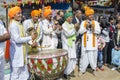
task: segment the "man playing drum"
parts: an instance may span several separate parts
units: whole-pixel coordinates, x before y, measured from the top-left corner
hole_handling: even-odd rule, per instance
[[[52,13],[51,6],[48,6],[44,8],[44,13],[43,14],[45,19],[44,19],[42,23],[43,31],[43,39],[42,46],[44,47],[48,47],[43,49],[56,49],[57,48],[58,40],[56,33],[57,27],[56,28],[52,20]]]
[[[36,40],[36,41],[38,44],[39,45],[40,45],[40,41],[42,38],[42,27],[39,21],[38,20],[40,16],[41,12],[41,10],[32,10],[31,13],[31,19],[26,20],[23,22],[23,26],[24,26],[26,33],[28,29],[32,27],[33,28],[37,31],[37,36],[38,36]]]
[[[20,22],[22,18],[22,13],[21,13],[22,11],[20,7],[15,6],[15,7],[10,8],[8,15],[10,19],[9,29],[10,37],[11,35],[10,42],[10,57],[11,71],[10,80],[27,80],[29,76],[28,74],[27,63],[27,58],[26,43],[27,43],[31,40],[35,40],[37,36],[33,35],[35,34],[30,34],[32,35],[27,37],[26,38],[24,28],[22,24]],[[35,44],[33,43],[32,45],[34,46]]]

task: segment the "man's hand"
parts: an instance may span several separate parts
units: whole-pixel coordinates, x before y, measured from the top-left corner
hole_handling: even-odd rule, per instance
[[[58,28],[57,27],[55,24],[53,27],[53,31],[54,31]]]
[[[94,27],[92,25],[91,30],[93,33],[94,31]]]
[[[37,37],[37,33],[36,32],[32,32],[31,35],[33,42]]]
[[[35,41],[34,40],[31,46],[33,47],[37,47],[37,42]]]
[[[74,24],[74,26],[77,32],[79,29],[79,23],[75,23],[77,24]]]
[[[10,37],[9,33],[6,33],[1,36],[0,37],[0,42],[3,42],[9,39],[10,39]]]
[[[58,25],[59,30],[62,30],[62,26],[60,25]]]
[[[113,48],[116,50],[118,50],[118,47],[116,46]]]

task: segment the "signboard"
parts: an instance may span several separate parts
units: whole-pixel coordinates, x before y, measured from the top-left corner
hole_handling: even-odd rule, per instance
[[[93,6],[97,6],[95,5],[102,6],[110,6],[114,3],[113,2],[112,0],[89,0],[88,3],[88,5]]]

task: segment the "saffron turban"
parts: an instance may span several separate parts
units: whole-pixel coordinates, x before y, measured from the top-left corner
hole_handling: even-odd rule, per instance
[[[20,7],[16,6],[11,8],[10,9],[8,13],[9,18],[12,19],[16,13],[21,12],[22,11]]]
[[[72,17],[74,15],[70,12],[66,12],[68,13],[65,13],[64,17],[65,21],[68,17]]]
[[[87,6],[84,7],[85,11],[85,15],[88,16],[93,15],[94,14],[94,10],[91,8]]]
[[[51,6],[48,6],[44,8],[44,14],[43,14],[45,18],[49,15],[52,14]]]
[[[31,13],[31,17],[38,16],[40,15],[40,11],[38,10],[32,10]]]

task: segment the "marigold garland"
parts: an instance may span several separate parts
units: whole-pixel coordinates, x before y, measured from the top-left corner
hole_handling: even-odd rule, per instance
[[[92,39],[93,47],[95,47],[95,41],[96,43],[95,39],[95,35],[96,34],[92,33]],[[87,32],[85,32],[84,35],[84,47],[86,47],[87,36]],[[92,20],[92,24],[95,29],[95,24],[94,20]],[[87,25],[87,21],[85,21],[84,25],[85,29]]]

